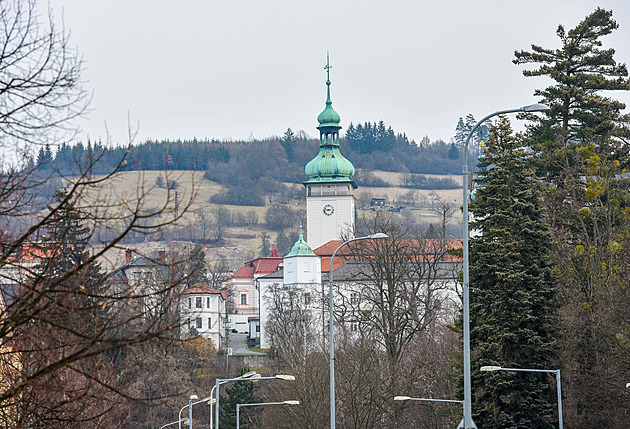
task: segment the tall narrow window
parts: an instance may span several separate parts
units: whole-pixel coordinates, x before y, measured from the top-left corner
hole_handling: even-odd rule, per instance
[[[188,308],[191,308],[192,306],[192,298],[189,297],[188,300]]]
[[[196,319],[196,327],[199,329],[203,328],[202,327],[202,318],[200,317]]]
[[[208,318],[208,329],[211,329],[212,325],[211,318]]]
[[[352,305],[356,305],[358,302],[358,294],[356,293],[351,293],[351,295],[350,300]]]
[[[209,310],[210,306],[210,297],[207,297],[207,307]]]
[[[241,305],[247,305],[247,295],[246,293],[242,293],[241,296]]]
[[[196,297],[196,308],[202,308],[202,297]]]

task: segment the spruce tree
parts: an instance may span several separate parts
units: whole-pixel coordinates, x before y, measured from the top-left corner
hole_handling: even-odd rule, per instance
[[[513,135],[508,120],[502,117],[492,129],[480,166],[476,196],[470,207],[475,219],[471,228],[483,233],[471,240],[470,278],[471,354],[473,404],[474,420],[480,428],[551,428],[556,406],[554,382],[544,374],[521,372],[508,372],[480,373],[479,368],[485,365],[497,365],[506,367],[550,369],[555,368],[554,321],[556,308],[550,259],[551,238],[538,205],[538,181],[532,176],[531,156],[521,148],[521,138]]]
[[[226,429],[236,429],[236,404],[258,403],[262,401],[254,394],[258,387],[252,381],[238,381],[228,385],[225,389],[227,396],[221,395],[220,402],[220,427]],[[245,429],[251,427],[260,427],[260,423],[259,412],[254,409],[259,407],[246,407],[240,409],[240,427]],[[251,370],[245,367],[241,369],[238,375],[240,376]]]
[[[204,247],[196,243],[190,253],[188,266],[187,281],[188,285],[193,285],[198,283],[207,284],[208,282],[208,267],[205,260],[205,254]]]

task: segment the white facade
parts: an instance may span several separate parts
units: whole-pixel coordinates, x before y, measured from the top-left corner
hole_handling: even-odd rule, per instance
[[[217,350],[224,347],[225,328],[224,323],[226,311],[224,295],[220,292],[209,288],[197,287],[193,287],[184,292],[181,308],[182,333],[196,333],[206,338],[211,339]]]
[[[332,240],[353,237],[355,222],[355,204],[354,189],[351,183],[318,183],[316,184],[307,184],[307,239],[309,246],[314,249]]]
[[[314,254],[309,255],[304,255],[285,257],[283,263],[284,269],[258,279],[260,292],[260,348],[271,348],[269,336],[266,330],[270,315],[268,302],[273,286],[285,286],[296,289],[304,307],[315,310],[314,304],[319,304],[321,287],[321,258]],[[316,319],[316,316],[309,319]]]

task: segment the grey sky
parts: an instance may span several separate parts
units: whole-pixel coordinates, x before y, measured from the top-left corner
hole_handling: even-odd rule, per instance
[[[325,51],[330,50],[333,106],[341,114],[344,129],[351,123],[383,120],[398,132],[406,132],[410,138],[450,139],[459,117],[471,112],[478,119],[490,112],[536,102],[532,90],[549,85],[545,78],[523,78],[522,67],[511,64],[515,49],[528,49],[532,42],[547,47],[560,47],[555,31],[559,23],[570,29],[598,6],[612,10],[620,28],[603,41],[617,50],[617,61],[630,63],[630,5],[627,0],[530,0],[526,1],[498,0],[459,1],[386,0],[224,0],[49,0],[57,17],[63,13],[66,28],[71,31],[71,45],[77,46],[84,58],[86,87],[94,93],[91,112],[80,124],[84,136],[105,140],[105,120],[114,144],[126,142],[128,111],[133,124],[140,123],[137,140],[185,138],[260,138],[281,134],[289,127],[316,136],[316,117],[325,105]],[[614,95],[630,105],[629,94]]]

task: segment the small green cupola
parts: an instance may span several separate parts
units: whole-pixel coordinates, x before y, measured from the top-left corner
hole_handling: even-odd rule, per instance
[[[301,256],[316,256],[309,245],[306,242],[303,237],[302,228],[302,224],[300,224],[300,230],[299,237],[297,241],[294,245],[291,250],[288,254],[283,257],[285,258],[289,258]]]
[[[327,94],[326,105],[324,109],[319,115],[317,119],[319,123],[318,128],[320,132],[320,149],[318,155],[306,165],[305,172],[309,179],[305,184],[318,183],[351,183],[355,189],[356,185],[353,180],[355,169],[351,162],[341,155],[339,148],[339,131],[341,127],[339,124],[341,120],[339,115],[333,108],[330,93],[330,69],[329,58],[327,55],[327,64],[325,68],[327,72]]]

